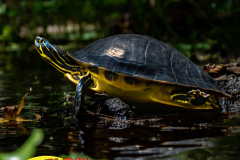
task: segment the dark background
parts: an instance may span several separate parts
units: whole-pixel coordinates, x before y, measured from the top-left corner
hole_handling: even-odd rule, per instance
[[[24,53],[35,53],[34,45],[34,40],[37,35],[44,37],[53,43],[62,45],[63,50],[81,48],[93,41],[97,39],[117,34],[131,33],[147,35],[163,41],[175,47],[186,55],[197,64],[206,64],[207,62],[216,63],[225,63],[237,58],[239,56],[240,24],[240,5],[238,0],[70,0],[0,0],[0,53],[6,54],[0,56],[2,58],[10,60],[9,56],[16,57],[23,63],[28,63],[26,59],[30,56]]]

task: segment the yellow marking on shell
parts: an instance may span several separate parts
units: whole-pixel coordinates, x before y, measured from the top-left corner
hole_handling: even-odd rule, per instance
[[[181,108],[192,109],[212,109],[214,108],[210,105],[204,104],[199,106],[195,106],[185,100],[174,101],[170,99],[170,94],[172,90],[181,89],[185,89],[185,87],[174,84],[165,83],[161,83],[152,81],[152,82],[151,86],[146,87],[146,83],[147,83],[152,80],[143,79],[145,78],[133,77],[138,79],[139,83],[138,85],[133,84],[127,84],[124,80],[125,74],[123,74],[115,72],[118,76],[117,80],[115,81],[110,81],[106,79],[103,72],[108,69],[106,69],[101,67],[98,67],[99,71],[99,73],[97,74],[89,70],[90,73],[94,82],[94,86],[88,87],[93,91],[101,94],[102,93],[109,95],[118,97],[123,100],[127,102],[132,102],[149,105],[158,103],[160,108],[162,104],[179,107]],[[83,63],[79,62],[83,67],[87,68],[88,65]],[[150,88],[147,90],[143,90],[147,88]],[[185,95],[187,94],[183,94],[181,95]]]
[[[65,73],[61,71],[69,72],[73,75],[74,74],[79,74],[79,72],[73,72],[70,70],[65,69],[61,67],[57,64],[50,59],[52,58],[50,58],[44,54],[43,50],[42,49],[41,44],[40,47],[39,46],[41,52],[43,53],[40,53],[41,56],[51,62],[50,64],[52,64],[50,65],[55,64],[53,66],[56,68],[57,68],[60,72]],[[60,68],[62,71],[59,70]]]
[[[186,89],[187,85],[183,85],[171,83],[164,81],[151,80],[139,77],[133,77],[136,78],[140,81],[140,85],[137,86],[133,85],[129,85],[124,82],[123,77],[127,75],[121,73],[117,73],[119,77],[117,81],[107,81],[104,76],[103,71],[109,69],[107,69],[103,67],[98,67],[99,71],[99,73],[97,74],[87,69],[89,65],[80,61],[78,61],[79,64],[84,67],[89,71],[92,76],[94,82],[94,86],[88,87],[92,90],[99,93],[102,93],[118,97],[126,101],[132,101],[141,103],[145,103],[148,105],[153,104],[162,104],[179,107],[181,108],[192,109],[211,109],[221,108],[217,105],[213,105],[215,106],[215,108],[212,107],[212,105],[208,105],[207,103],[199,106],[195,106],[190,103],[178,103],[170,99],[170,94],[172,90],[181,89]],[[225,96],[230,96],[222,92],[211,89],[205,89],[203,90],[213,91],[210,95],[214,96],[218,93]],[[148,83],[151,82],[151,86],[146,87],[146,83]],[[192,86],[192,88],[199,88],[196,86]],[[147,90],[143,90],[147,88],[150,88]],[[68,54],[70,57],[72,56]]]
[[[165,84],[169,84],[182,87],[186,87],[189,88],[189,86],[187,85],[178,84],[172,83],[165,81],[163,81],[151,80],[139,77],[136,77],[142,79],[146,81],[151,81],[157,83]],[[220,97],[224,95],[225,96],[229,98],[233,97],[232,96],[227,94],[223,92],[218,91],[216,90],[203,88],[204,90],[213,91],[213,92],[221,94],[222,95],[217,95]],[[77,62],[80,64],[84,66],[87,66],[88,64],[81,62]],[[97,67],[100,69],[107,70],[106,68],[102,67]],[[197,86],[190,86],[193,88],[200,88]],[[121,75],[125,75],[126,74],[120,73],[117,74]],[[68,54],[71,58],[72,56]]]

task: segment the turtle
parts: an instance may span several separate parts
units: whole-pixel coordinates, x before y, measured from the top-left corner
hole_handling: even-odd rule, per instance
[[[79,50],[70,50],[64,53],[58,46],[49,42],[44,38],[37,36],[35,40],[35,46],[42,58],[53,66],[59,71],[63,73],[65,78],[67,78],[72,84],[76,85],[76,92],[74,102],[74,110],[73,117],[75,118],[79,115],[81,108],[84,103],[84,95],[88,89],[96,93],[109,95],[120,98],[126,102],[144,104],[146,107],[155,104],[159,107],[165,105],[169,107],[183,108],[192,110],[201,109],[205,110],[221,108],[218,101],[218,97],[231,97],[231,95],[223,92],[215,83],[212,77],[206,73],[178,50],[163,42],[154,38],[148,36],[135,34],[119,34],[100,39]]]

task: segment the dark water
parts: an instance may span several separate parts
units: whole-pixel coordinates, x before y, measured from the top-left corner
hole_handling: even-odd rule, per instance
[[[209,112],[165,114],[155,113],[140,116],[136,119],[129,119],[125,117],[121,117],[121,119],[110,119],[103,116],[98,118],[95,116],[82,116],[82,122],[77,126],[63,119],[64,113],[57,116],[49,116],[46,121],[14,122],[0,123],[0,152],[6,152],[15,150],[23,144],[32,132],[34,128],[41,128],[44,132],[45,136],[43,141],[37,150],[36,156],[45,155],[51,155],[58,156],[61,154],[69,154],[73,152],[83,153],[97,159],[162,159],[237,159],[240,155],[240,124],[238,98],[236,98],[232,101],[224,102],[224,111],[230,110],[232,113],[223,113]],[[74,94],[74,88],[64,79],[63,75],[44,62],[37,53],[34,51],[17,57],[12,55],[18,53],[8,53],[4,56],[5,52],[0,54],[0,107],[18,105],[23,95],[29,92],[29,87],[32,87],[33,91],[26,99],[26,105],[21,113],[21,117],[26,117],[34,113],[38,113],[40,108],[44,110],[52,110],[60,108],[64,106],[57,104],[63,97],[63,93],[68,92],[72,97]],[[230,109],[226,109],[226,105],[231,105]],[[3,114],[1,110],[0,118]]]

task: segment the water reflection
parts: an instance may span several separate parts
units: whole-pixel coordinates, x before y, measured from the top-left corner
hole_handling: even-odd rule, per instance
[[[22,126],[22,122],[10,121],[3,123],[2,127],[1,125],[1,130],[0,134],[2,137],[11,135],[26,134],[27,134],[27,131],[26,126],[25,128],[23,124]]]
[[[183,120],[180,121],[181,117],[185,117],[188,115],[169,116],[158,118],[158,121],[150,121],[153,119],[146,119],[141,123],[135,123],[140,120],[127,120],[117,119],[111,122],[106,123],[103,121],[95,121],[89,122],[89,116],[86,123],[81,124],[77,130],[65,133],[67,134],[67,141],[75,144],[77,146],[71,146],[68,152],[82,152],[95,158],[103,157],[111,159],[137,158],[149,158],[160,157],[172,154],[176,154],[183,151],[216,146],[210,139],[216,137],[228,136],[232,129],[231,127],[219,126],[211,126],[210,120],[217,122],[223,120],[223,117],[220,113],[220,115],[207,119],[199,121],[191,121],[191,123]],[[202,117],[198,115],[191,115],[197,119]],[[226,119],[229,116],[224,115]]]

